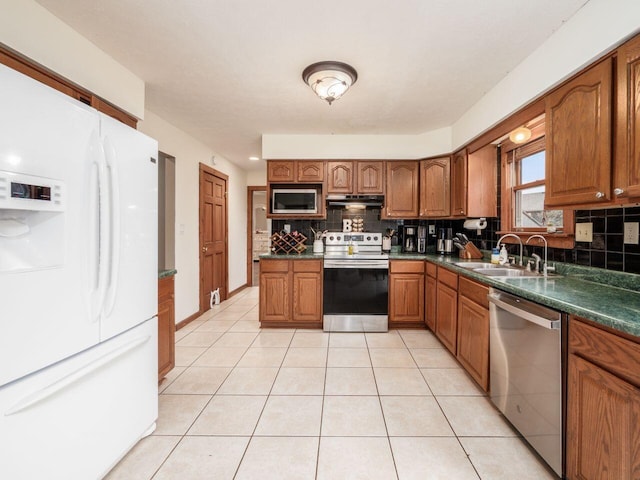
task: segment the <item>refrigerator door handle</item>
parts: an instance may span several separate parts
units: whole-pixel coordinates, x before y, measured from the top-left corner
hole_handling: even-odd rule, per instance
[[[120,196],[117,163],[117,155],[109,137],[104,137],[104,144],[107,174],[110,191],[109,216],[111,220],[111,227],[109,232],[111,252],[111,256],[109,260],[109,268],[108,283],[106,287],[106,296],[102,314],[103,318],[109,316],[114,307],[117,290],[120,260],[120,233],[121,229],[120,206]]]
[[[101,145],[101,156],[98,168],[99,196],[99,255],[97,296],[96,305],[97,305],[98,321],[103,315],[103,309],[107,290],[110,258],[111,254],[111,215],[110,211],[111,195],[104,150]]]
[[[69,374],[55,380],[48,385],[23,397],[16,403],[4,412],[4,416],[10,416],[21,412],[35,405],[44,401],[58,392],[80,381],[105,365],[114,361],[147,342],[153,337],[145,336],[133,340],[111,351],[106,353],[92,362],[74,371]]]

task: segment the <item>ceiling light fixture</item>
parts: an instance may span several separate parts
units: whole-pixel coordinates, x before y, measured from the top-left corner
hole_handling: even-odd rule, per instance
[[[250,156],[249,159],[251,161],[259,161],[259,157],[255,156]]]
[[[349,65],[341,62],[331,61],[325,61],[311,64],[303,70],[302,78],[320,98],[326,101],[330,104],[339,98],[356,82],[358,77],[355,69]]]
[[[523,126],[516,129],[509,133],[509,138],[512,142],[516,144],[520,144],[525,142],[531,138],[532,134],[530,129]]]

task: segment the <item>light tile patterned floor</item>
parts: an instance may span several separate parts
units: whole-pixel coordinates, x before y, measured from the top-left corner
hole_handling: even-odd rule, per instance
[[[258,288],[250,288],[220,305],[176,333],[176,366],[160,387],[158,427],[153,435],[142,440],[109,474],[107,480],[281,479],[322,480],[364,479],[368,480],[445,479],[450,480],[551,479],[555,478],[429,331],[397,330],[386,333],[328,333],[306,330],[260,330],[257,318]]]

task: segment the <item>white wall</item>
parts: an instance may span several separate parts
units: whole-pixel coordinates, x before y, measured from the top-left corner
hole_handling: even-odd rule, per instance
[[[252,170],[247,172],[247,186],[267,186],[266,171],[266,163],[263,161],[261,161],[261,166],[259,170]]]
[[[0,42],[20,53],[114,104],[137,118],[144,118],[145,87],[144,82],[89,41],[38,4],[32,0],[0,0]]]
[[[246,192],[247,181],[246,172],[218,155],[208,147],[151,112],[146,110],[144,121],[139,123],[139,130],[158,140],[160,150],[175,157],[176,198],[175,219],[176,223],[175,256],[175,267],[178,272],[175,278],[176,323],[198,311],[199,305],[199,162],[229,176],[227,197],[229,234],[228,238],[229,290],[232,291],[246,284],[247,215]],[[215,154],[215,166],[210,160]]]

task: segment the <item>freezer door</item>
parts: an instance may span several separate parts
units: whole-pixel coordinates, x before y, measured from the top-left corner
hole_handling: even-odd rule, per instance
[[[153,430],[158,413],[157,380],[157,322],[153,319],[125,333],[73,357],[13,383],[0,388],[0,478],[16,480],[46,479],[50,480],[101,479],[127,452],[139,439]]]
[[[157,314],[157,157],[158,149],[156,141],[133,129],[111,118],[100,114],[101,134],[104,150],[107,175],[110,191],[108,196],[109,210],[109,236],[107,240],[110,260],[104,302],[102,307],[100,336],[102,341],[145,321]]]
[[[97,219],[98,197],[97,171],[100,153],[98,113],[84,105],[0,64],[0,168],[5,183],[0,185],[0,222],[6,228],[0,234],[0,386],[92,346],[99,341],[99,322],[94,295],[97,279]],[[42,186],[53,180],[61,187],[61,203],[55,208],[50,208],[51,200],[19,197],[29,190],[24,184]]]

